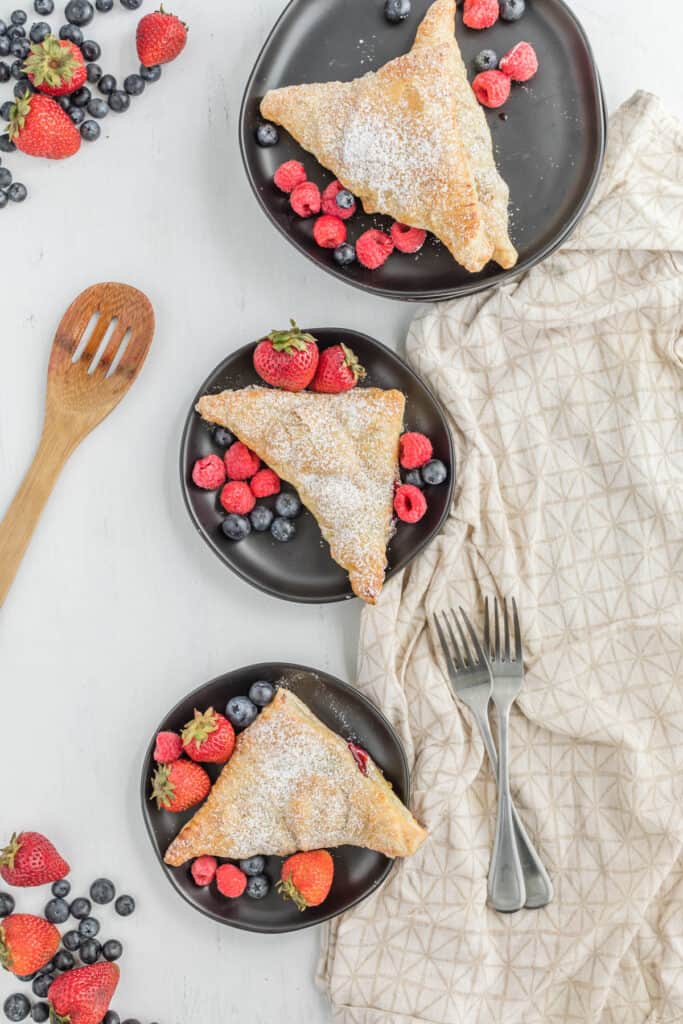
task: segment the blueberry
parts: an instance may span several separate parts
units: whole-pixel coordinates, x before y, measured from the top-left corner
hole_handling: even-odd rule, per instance
[[[79,953],[80,958],[83,963],[89,965],[96,963],[99,959],[101,952],[101,944],[94,938],[89,938],[82,942]]]
[[[79,948],[81,944],[81,936],[77,930],[70,930],[63,935],[62,942],[63,946],[70,952],[76,952]]]
[[[57,898],[53,898],[46,905],[44,911],[44,916],[50,923],[57,924],[63,923],[69,918],[69,905],[65,900]]]
[[[482,49],[475,57],[473,61],[473,67],[478,73],[496,69],[498,66],[498,57],[495,51],[491,49]]]
[[[116,113],[125,112],[129,107],[130,103],[130,99],[127,93],[122,90],[115,90],[110,92],[108,102],[111,109]]]
[[[112,939],[105,942],[102,947],[102,954],[105,959],[112,962],[118,960],[121,956],[123,952],[123,945],[117,940]]]
[[[343,189],[336,194],[335,201],[336,205],[343,209],[348,209],[352,208],[355,202],[355,198],[349,190]]]
[[[11,1021],[19,1022],[25,1019],[29,1014],[31,1009],[31,1005],[28,999],[22,994],[12,994],[4,1001],[3,1009],[6,1017]]]
[[[81,137],[86,141],[90,142],[95,141],[100,137],[101,130],[99,125],[96,121],[90,120],[85,120],[80,128]]]
[[[10,80],[11,76],[11,71],[10,66],[6,63],[0,60],[0,82],[4,83]],[[1,39],[5,37],[0,37]]]
[[[116,900],[115,907],[117,913],[121,916],[129,916],[135,911],[135,901],[130,895],[122,895]]]
[[[62,110],[68,112],[71,108],[71,101],[69,95],[62,96],[56,97],[55,96],[55,100]]]
[[[120,1024],[120,1017],[115,1011],[109,1010],[103,1019],[102,1024]]]
[[[246,895],[251,898],[257,900],[263,899],[268,893],[270,889],[270,883],[267,877],[263,874],[259,874],[249,878],[247,884],[246,891]]]
[[[68,112],[70,117],[74,124],[78,126],[85,120],[86,114],[84,110],[78,107],[72,107]]]
[[[115,77],[110,74],[106,74],[101,76],[98,83],[98,87],[101,92],[106,95],[112,92],[116,89],[117,83]]]
[[[26,80],[27,85],[28,83],[27,76],[24,70],[23,64],[23,60],[17,60],[12,63],[11,68],[11,73],[14,78],[18,80]]]
[[[51,889],[53,896],[63,900],[70,892],[71,886],[67,879],[62,879],[53,883]]]
[[[31,1012],[31,1017],[34,1022],[44,1022],[48,1020],[50,1013],[48,1004],[44,1002],[35,1003]]]
[[[5,208],[8,204],[9,200],[6,193],[0,191],[0,209]],[[0,912],[0,917],[4,916]]]
[[[52,975],[55,970],[54,960],[50,960],[42,967],[36,972],[38,976],[43,976]]]
[[[75,964],[74,958],[71,952],[65,950],[61,950],[55,955],[54,960],[55,966],[58,970],[63,972],[71,970]]]
[[[51,15],[54,10],[54,4],[53,0],[34,0],[34,11],[40,16],[45,17]]]
[[[348,266],[356,260],[356,251],[354,246],[351,243],[345,242],[339,245],[334,249],[333,256],[336,263],[341,266]]]
[[[14,104],[10,101],[5,101],[0,108],[0,115],[5,121],[9,121],[11,117]]]
[[[87,62],[96,61],[101,57],[101,48],[98,43],[92,40],[85,40],[81,47],[81,51],[84,58]]]
[[[0,37],[0,57],[6,56],[10,53],[11,41],[8,36],[4,35]]]
[[[33,973],[28,975],[22,976],[17,975],[15,976],[17,980],[26,983],[32,982],[37,975],[37,971]]]
[[[86,66],[86,71],[87,81],[92,84],[96,84],[100,79],[102,75],[102,69],[99,64],[90,62]]]
[[[226,448],[230,447],[235,440],[234,435],[226,428],[219,426],[215,426],[213,430],[213,437],[214,441],[219,447]]]
[[[500,0],[500,17],[505,21],[511,22],[519,20],[525,12],[525,0]]]
[[[59,31],[59,38],[63,40],[68,40],[79,46],[83,43],[83,34],[80,28],[72,24],[68,24],[61,27]]]
[[[222,521],[221,528],[225,536],[234,541],[238,541],[243,539],[251,533],[251,523],[249,519],[241,515],[235,513],[231,513]]]
[[[156,82],[160,79],[162,71],[161,65],[153,65],[149,67],[145,67],[144,65],[140,65],[140,76],[147,82]]]
[[[300,514],[302,507],[301,503],[297,495],[291,492],[282,492],[276,497],[275,506],[277,516],[288,518],[294,518]]]
[[[421,489],[425,486],[419,469],[413,469],[406,472],[404,478],[404,482],[413,486],[415,486]]]
[[[273,538],[280,543],[286,543],[292,540],[296,534],[296,524],[290,519],[282,517],[276,517],[273,521],[271,525],[270,531]]]
[[[1,19],[0,20],[0,36],[5,35],[7,31],[7,25],[5,21]]]
[[[258,532],[266,532],[270,527],[274,517],[271,509],[264,505],[256,505],[249,515],[250,522],[253,529]]]
[[[42,43],[46,37],[51,34],[51,28],[49,24],[45,22],[38,22],[33,24],[30,30],[29,35],[30,40],[34,43]]]
[[[264,856],[257,855],[246,859],[239,861],[239,867],[248,877],[262,875],[265,869],[266,860]]]
[[[32,982],[32,991],[38,998],[43,999],[47,996],[49,989],[54,980],[54,974],[41,974]]]
[[[70,910],[71,916],[80,920],[87,918],[90,914],[92,907],[91,902],[85,898],[81,897],[76,899],[71,903]]]
[[[100,927],[99,921],[92,917],[87,917],[80,921],[78,928],[79,934],[85,939],[92,939],[99,933]]]
[[[21,26],[25,24],[27,20],[27,15],[25,11],[20,9],[17,9],[11,13],[10,19],[12,24],[16,26]]]
[[[275,688],[272,683],[260,680],[251,685],[248,695],[250,700],[259,707],[264,707],[272,701],[275,694]]]
[[[26,37],[26,29],[22,26],[16,25],[12,25],[9,29],[7,34],[10,41],[14,41]]]
[[[11,54],[21,60],[25,60],[30,51],[30,43],[24,39],[17,39],[11,43]]]
[[[16,151],[16,146],[10,138],[8,134],[4,133],[5,134],[0,135],[0,152],[8,153]]]
[[[86,108],[92,96],[91,90],[84,86],[70,94],[71,104],[75,107],[81,107]]]
[[[88,113],[94,118],[101,119],[107,116],[109,109],[106,101],[100,98],[92,98],[88,104],[87,109]]]
[[[410,15],[411,9],[411,4],[410,0],[385,0],[384,10],[384,14],[387,21],[393,24],[399,23],[404,20]]]
[[[102,13],[106,13],[110,12],[113,8],[113,0],[95,0],[95,5],[98,12]]]
[[[0,917],[5,917],[9,915],[14,911],[15,905],[15,900],[9,893],[0,893]]]
[[[266,148],[274,146],[279,142],[279,133],[277,128],[273,124],[267,123],[259,125],[256,132],[256,137],[258,144],[262,147]]]
[[[128,10],[136,10],[142,5],[142,0],[120,0],[121,6]]]
[[[28,81],[22,79],[21,81],[17,82],[13,89],[13,93],[16,98],[20,98],[35,91]]]
[[[246,696],[240,696],[232,698],[227,704],[225,712],[226,716],[232,725],[237,729],[241,729],[245,728],[253,722],[258,714],[258,709]]]
[[[110,903],[114,898],[116,893],[114,884],[108,878],[98,878],[92,884],[90,888],[90,896],[93,902],[102,905]]]
[[[125,92],[132,96],[138,96],[145,90],[145,82],[141,75],[137,74],[131,74],[125,78],[123,84]]]
[[[438,485],[442,483],[446,480],[448,473],[447,469],[443,462],[437,459],[432,459],[421,468],[421,472],[424,482],[429,485]]]
[[[65,15],[66,19],[70,24],[82,27],[90,23],[94,16],[94,9],[89,0],[69,0],[65,8]]]

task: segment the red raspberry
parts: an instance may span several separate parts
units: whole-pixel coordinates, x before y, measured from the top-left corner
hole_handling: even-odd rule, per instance
[[[311,182],[306,181],[295,187],[290,196],[290,204],[295,213],[302,218],[306,218],[319,214],[321,207],[321,195],[318,186]]]
[[[404,253],[415,253],[421,249],[426,239],[426,232],[422,229],[412,227],[395,221],[391,228],[391,236],[395,246],[398,250]]]
[[[538,70],[539,62],[533,46],[527,42],[521,41],[512,48],[501,60],[499,64],[499,70],[516,82],[524,82],[530,80]]]
[[[223,864],[217,869],[216,876],[217,887],[220,893],[225,896],[231,898],[236,898],[242,895],[246,888],[247,882],[246,876],[239,868],[232,864]]]
[[[252,492],[256,498],[262,498],[279,493],[281,485],[279,476],[272,470],[268,468],[263,468],[256,473],[252,478],[250,482],[250,487]]]
[[[486,107],[495,108],[502,106],[508,99],[511,89],[509,76],[497,70],[492,70],[477,74],[472,83],[472,87],[479,102]]]
[[[180,737],[177,733],[169,732],[161,732],[157,735],[154,753],[153,757],[156,762],[166,764],[171,763],[179,759],[182,753],[182,742]]]
[[[368,269],[376,269],[383,265],[391,254],[394,248],[394,243],[391,237],[382,231],[375,229],[369,229],[360,236],[356,243],[356,255],[359,262]]]
[[[344,186],[336,179],[326,187],[322,194],[322,210],[324,214],[338,217],[343,220],[348,220],[355,214],[357,207],[355,202],[351,207],[343,208],[336,203],[336,196],[341,191],[345,191]]]
[[[191,874],[196,885],[201,886],[208,886],[213,880],[216,874],[217,866],[217,862],[216,857],[205,855],[194,860],[191,869]]]
[[[394,499],[394,509],[400,520],[413,524],[418,522],[424,515],[427,509],[427,503],[424,495],[418,487],[407,484],[402,484],[397,488]]]
[[[193,467],[192,474],[192,480],[199,487],[209,490],[214,490],[221,486],[225,481],[226,477],[226,469],[222,459],[214,453],[196,461]]]
[[[433,450],[431,442],[424,434],[416,432],[407,432],[400,437],[400,465],[406,469],[413,469],[421,467],[432,458]]]
[[[260,469],[260,459],[241,442],[235,442],[226,452],[224,456],[225,471],[230,480],[248,480]]]
[[[220,503],[226,512],[244,515],[248,514],[254,507],[256,499],[250,488],[249,484],[239,481],[233,481],[226,484],[222,489],[220,496]]]
[[[463,21],[466,26],[470,28],[479,30],[491,27],[498,19],[500,10],[499,5],[499,0],[465,0],[464,8]]]
[[[323,215],[318,218],[314,224],[313,233],[316,242],[321,248],[334,249],[339,245],[346,241],[347,233],[346,228],[342,220],[336,216],[330,215]]]
[[[290,193],[299,185],[306,181],[307,177],[305,169],[301,162],[294,160],[290,160],[280,165],[274,175],[274,183],[280,190],[286,193]]]

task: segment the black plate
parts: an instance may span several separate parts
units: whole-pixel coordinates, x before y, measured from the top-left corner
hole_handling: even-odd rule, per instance
[[[274,933],[298,930],[327,920],[347,910],[375,891],[387,877],[394,862],[379,853],[356,847],[340,847],[332,851],[335,867],[334,881],[329,896],[321,906],[300,913],[293,904],[284,900],[272,889],[262,901],[256,901],[244,896],[235,900],[224,898],[213,884],[205,889],[196,886],[190,874],[191,862],[180,868],[170,868],[162,862],[165,850],[197,808],[181,814],[159,811],[149,799],[150,782],[155,766],[153,759],[154,741],[153,737],[143,764],[141,794],[144,821],[157,857],[168,879],[180,895],[196,909],[220,922],[242,929],[264,933]],[[410,782],[408,766],[400,740],[384,715],[366,698],[351,686],[324,672],[288,663],[264,663],[238,669],[218,677],[183,698],[164,718],[153,735],[162,730],[179,731],[191,718],[195,707],[203,710],[211,706],[221,711],[230,698],[247,692],[252,683],[261,678],[276,682],[284,678],[287,685],[329,728],[366,749],[381,768],[402,801],[408,803]],[[279,878],[282,858],[268,857],[266,872],[273,882]],[[205,765],[213,781],[219,775],[221,765]]]
[[[492,47],[501,56],[520,40],[532,42],[539,56],[540,70],[528,86],[516,86],[502,111],[487,111],[499,168],[511,191],[511,236],[520,254],[518,266],[507,272],[492,263],[474,276],[458,266],[445,248],[432,237],[416,256],[395,253],[380,270],[369,271],[357,264],[342,270],[334,264],[330,251],[318,248],[312,237],[313,219],[301,220],[289,209],[288,199],[272,183],[274,171],[283,160],[302,159],[311,179],[324,186],[333,178],[283,130],[279,145],[265,150],[255,142],[259,102],[270,88],[308,82],[353,79],[410,50],[418,24],[432,0],[413,0],[411,17],[399,25],[388,25],[383,16],[383,0],[291,0],[267,39],[246,86],[240,118],[240,140],[244,164],[254,192],[270,220],[303,253],[330,273],[362,289],[396,299],[431,300],[471,294],[497,284],[541,261],[566,238],[579,219],[594,190],[603,161],[606,135],[605,111],[598,72],[583,28],[562,0],[528,0],[525,16],[517,23],[500,22],[483,33],[465,28],[458,10],[457,36],[468,68],[479,49]],[[372,226],[388,228],[391,219],[359,213],[348,223],[350,241]]]
[[[353,597],[346,572],[331,559],[328,547],[313,516],[305,511],[297,520],[297,536],[286,544],[277,542],[267,533],[254,533],[240,542],[229,541],[222,533],[220,525],[225,515],[218,501],[218,492],[204,491],[194,485],[191,478],[192,468],[196,459],[221,450],[215,446],[210,428],[193,409],[202,394],[261,383],[253,368],[253,342],[232,354],[216,367],[199,389],[188,414],[181,445],[180,466],[183,495],[190,515],[201,536],[222,561],[246,581],[273,596],[304,603],[324,603]],[[394,353],[369,336],[341,328],[310,329],[322,348],[342,341],[355,351],[368,374],[362,385],[399,389],[406,395],[405,425],[407,429],[423,432],[432,440],[435,456],[443,461],[449,469],[448,483],[425,489],[429,510],[416,525],[400,524],[388,547],[388,577],[405,567],[430,541],[440,529],[448,513],[453,491],[455,459],[452,442],[444,414],[437,400],[410,368]]]

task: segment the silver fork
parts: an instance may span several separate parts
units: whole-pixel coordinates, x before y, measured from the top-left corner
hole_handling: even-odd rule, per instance
[[[492,678],[487,657],[474,630],[462,609],[460,609],[477,655],[476,660],[471,654],[464,631],[456,614],[450,613],[460,638],[459,644],[448,616],[443,612],[444,623],[451,643],[450,649],[443,629],[437,615],[435,621],[445,658],[452,691],[470,710],[479,728],[488,755],[495,772],[498,760],[488,718],[488,706],[492,693]],[[501,795],[499,778],[498,814],[496,836],[498,842],[494,847],[488,878],[488,897],[491,904],[497,911],[510,912],[521,909],[525,902],[525,887],[521,864],[513,831],[511,812],[511,800],[508,787],[508,805],[501,828],[501,840],[498,839],[498,824],[501,819]],[[509,820],[509,829],[507,836],[503,830]]]

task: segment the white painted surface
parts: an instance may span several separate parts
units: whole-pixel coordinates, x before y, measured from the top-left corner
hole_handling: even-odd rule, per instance
[[[395,347],[401,344],[413,307],[368,297],[335,281],[298,256],[260,214],[243,175],[237,143],[237,119],[242,88],[259,47],[282,6],[282,0],[177,1],[178,12],[192,24],[190,46],[180,62],[126,115],[103,122],[105,138],[72,161],[52,165],[17,156],[5,161],[33,193],[24,206],[0,211],[2,326],[0,337],[0,511],[6,507],[32,455],[40,431],[46,362],[54,326],[71,298],[93,280],[122,279],[144,288],[157,308],[157,337],[141,378],[123,404],[76,453],[61,479],[0,618],[0,839],[14,828],[37,828],[53,836],[74,864],[77,888],[104,872],[139,899],[137,916],[106,928],[128,944],[116,1006],[124,1016],[173,1024],[329,1022],[331,1013],[312,983],[319,932],[270,939],[234,932],[200,917],[174,895],[155,863],[140,820],[138,785],[140,759],[156,721],[183,693],[225,669],[264,659],[300,660],[352,678],[360,608],[357,602],[321,607],[294,606],[265,597],[226,572],[193,532],[180,499],[176,459],[181,425],[196,384],[228,351],[294,315],[303,323],[336,323],[371,332]],[[639,87],[656,92],[680,115],[683,95],[672,34],[680,14],[677,0],[575,0],[601,68],[610,111]],[[136,18],[117,7],[92,32],[113,56],[103,62],[120,76],[134,69],[133,30]],[[0,1000],[14,988],[8,978],[0,983]],[[42,890],[22,905],[41,906]],[[656,12],[657,24],[645,23],[645,10]]]

